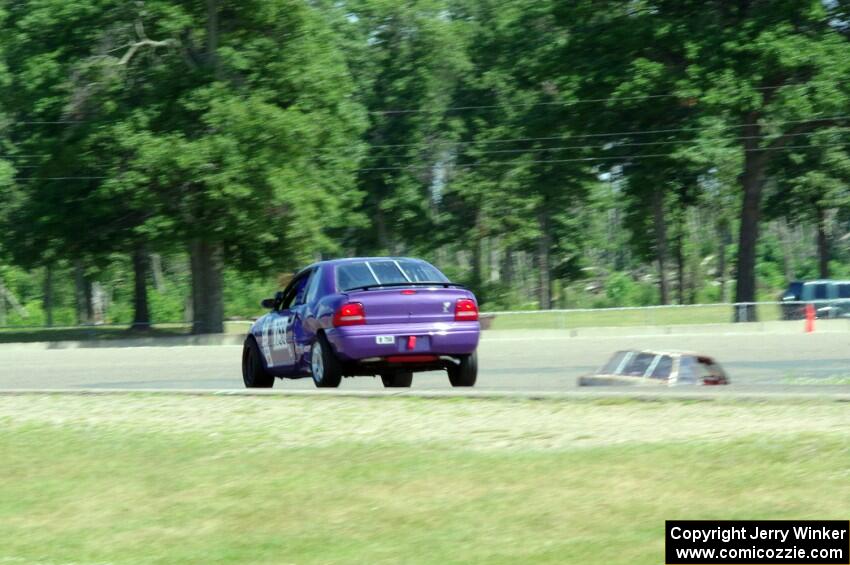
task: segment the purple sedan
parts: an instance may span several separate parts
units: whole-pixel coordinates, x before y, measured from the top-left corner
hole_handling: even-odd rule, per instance
[[[420,259],[381,257],[344,259],[319,262],[299,271],[286,288],[271,299],[263,300],[262,307],[272,310],[254,323],[244,343],[242,362],[244,384],[250,388],[272,388],[275,378],[301,378],[311,376],[317,387],[338,387],[342,377],[380,375],[385,387],[410,387],[414,371],[446,370],[452,386],[474,386],[477,376],[477,348],[480,330],[477,302],[472,292],[450,281],[437,268]]]

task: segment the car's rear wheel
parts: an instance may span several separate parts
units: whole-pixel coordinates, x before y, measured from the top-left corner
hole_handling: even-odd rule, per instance
[[[408,371],[396,371],[385,373],[380,374],[384,387],[389,388],[406,387],[410,387],[412,383],[413,373]]]
[[[250,336],[244,341],[243,350],[242,366],[243,380],[246,388],[269,388],[273,387],[275,377],[267,371],[263,363],[262,355],[254,337]]]
[[[342,378],[342,368],[339,362],[336,358],[329,343],[323,334],[320,334],[312,347],[311,356],[311,370],[313,381],[317,388],[335,388],[339,386]]]
[[[475,385],[477,378],[477,352],[458,358],[459,363],[449,365],[447,369],[449,380],[452,386],[457,387],[471,387]]]

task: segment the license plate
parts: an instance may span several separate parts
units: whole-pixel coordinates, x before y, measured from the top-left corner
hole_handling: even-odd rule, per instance
[[[394,344],[395,342],[395,337],[393,336],[376,336],[376,343],[379,344]]]

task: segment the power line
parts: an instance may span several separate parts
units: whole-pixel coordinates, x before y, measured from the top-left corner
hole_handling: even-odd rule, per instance
[[[763,127],[781,125],[806,123],[829,120],[843,120],[850,119],[850,115],[838,115],[840,116],[821,117],[802,120],[792,120],[774,121],[757,124],[748,123],[742,124],[725,124],[718,126],[707,126],[674,128],[650,130],[637,130],[573,135],[567,134],[555,136],[541,137],[509,138],[490,140],[481,140],[450,142],[427,142],[396,144],[370,145],[374,148],[411,147],[429,146],[442,144],[447,146],[460,145],[469,145],[489,143],[507,143],[533,141],[547,141],[565,139],[580,139],[604,137],[627,137],[637,135],[644,135],[668,133],[677,133],[691,131],[701,131],[714,129],[733,128],[737,129],[757,125]]]
[[[495,144],[573,139],[585,139],[615,137],[623,137],[692,131],[702,131],[715,129],[715,126],[703,126],[649,130],[635,130],[620,132],[607,132],[587,134],[566,134],[557,136],[512,138],[450,142],[426,142],[403,144],[370,145],[373,148],[422,147],[438,145],[447,147],[483,144]],[[478,150],[477,154],[503,154],[533,152],[546,152],[564,150],[606,149],[613,143],[615,147],[634,147],[664,145],[672,145],[688,142],[685,140],[665,140],[661,141],[629,142],[608,142],[602,144],[566,146],[543,148],[531,148],[496,150]],[[850,119],[850,114],[801,120],[791,120],[767,122],[761,126],[796,124],[828,120],[841,120]],[[725,138],[718,137],[706,138],[706,142],[728,141],[732,142],[755,139],[769,139],[776,136],[770,133],[758,136],[740,136]],[[4,155],[0,157],[16,157],[27,158],[48,157],[48,154],[32,154],[30,155]],[[722,128],[743,128],[754,124],[731,124],[722,126]],[[849,131],[849,126],[832,127],[830,131]],[[788,135],[795,136],[811,135],[814,132],[799,132]]]
[[[652,94],[633,96],[615,96],[572,100],[524,103],[513,103],[458,106],[443,108],[438,110],[424,109],[389,109],[368,111],[369,115],[396,115],[430,113],[457,112],[476,110],[485,110],[504,109],[518,107],[536,107],[569,106],[594,103],[661,99],[666,98],[680,98],[684,100],[698,99],[700,96],[687,96],[671,93]],[[58,120],[24,121],[9,120],[15,125],[62,125],[87,123],[87,120]],[[832,84],[825,81],[812,81],[808,82],[773,86],[752,87],[751,90],[760,91],[777,90],[783,88],[794,88],[815,86],[819,84]],[[110,120],[113,122],[121,120]]]
[[[505,161],[459,164],[452,164],[453,168],[475,168],[484,166],[558,163],[607,161],[618,160],[636,160],[648,158],[670,157],[670,153],[660,154],[640,154],[598,157],[587,157],[564,159],[536,160],[524,161]],[[845,143],[819,145],[813,144],[786,146],[775,148],[762,148],[744,149],[743,152],[754,152],[787,150],[817,147],[845,146]],[[388,167],[374,167],[357,169],[358,172],[423,169],[434,167],[430,165],[415,165]]]
[[[546,147],[534,147],[514,149],[475,150],[476,155],[545,152],[567,150],[612,149],[623,147],[634,147],[668,145],[694,143],[690,140],[666,140],[662,141],[630,142],[621,143],[614,141],[601,144]],[[736,142],[744,140],[762,140],[775,137],[771,135],[762,135],[760,136],[744,136],[721,138],[722,137],[706,138],[700,141],[709,142]],[[788,135],[793,137],[809,135],[813,132],[801,132]],[[850,131],[850,127],[832,128],[832,131]],[[374,158],[379,158],[385,155],[375,155]]]
[[[10,125],[54,125],[75,124],[88,123],[83,120],[66,120],[44,121],[24,121],[10,120]]]
[[[659,99],[664,98],[680,98],[684,100],[698,99],[700,96],[687,96],[671,93],[664,94],[652,94],[633,96],[615,96],[607,97],[557,101],[525,103],[512,103],[481,105],[474,105],[450,107],[435,110],[427,109],[389,109],[369,111],[369,115],[397,115],[431,113],[458,112],[474,110],[490,110],[520,107],[525,108],[543,106],[571,106],[581,104]],[[811,81],[804,83],[798,83],[773,86],[752,87],[751,90],[760,91],[777,90],[783,88],[793,88],[814,86],[820,84],[831,84],[825,81]]]
[[[604,98],[575,100],[569,101],[558,101],[527,103],[464,106],[443,108],[438,110],[420,109],[377,110],[368,112],[369,114],[376,115],[415,114],[422,113],[437,113],[476,110],[485,110],[518,107],[557,106],[570,106],[579,104],[604,102],[614,100],[618,101],[651,99],[675,97],[678,95],[670,94],[658,94],[656,95],[648,95]]]
[[[15,177],[14,181],[33,180],[53,181],[62,180],[103,180],[108,179],[113,177],[103,176],[66,176],[62,177]]]
[[[648,158],[670,157],[669,152],[659,154],[644,154],[616,155],[596,157],[586,157],[563,159],[556,159],[521,161],[514,160],[476,163],[456,164],[451,165],[452,168],[475,168],[485,166],[532,164],[594,162],[600,162],[616,160],[637,160]],[[809,144],[784,146],[777,148],[762,148],[744,149],[743,152],[775,151],[822,147],[846,146],[846,143],[835,143],[833,144]],[[16,177],[14,181],[31,180],[55,181],[60,180],[105,180],[115,177],[101,176],[66,176],[64,177]],[[435,166],[431,164],[423,165],[390,166],[386,167],[371,167],[352,169],[351,172],[393,171],[397,170],[426,169]],[[696,145],[689,148],[698,148]]]

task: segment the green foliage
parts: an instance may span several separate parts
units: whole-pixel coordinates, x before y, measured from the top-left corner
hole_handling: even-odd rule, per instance
[[[0,276],[19,295],[30,320],[42,320],[42,268],[49,263],[65,274],[55,283],[54,318],[64,320],[78,311],[71,269],[109,290],[109,321],[132,320],[132,254],[138,251],[166,256],[165,287],[150,289],[151,318],[182,320],[193,284],[184,254],[195,241],[217,246],[224,253],[224,316],[258,314],[256,302],[276,287],[275,277],[324,256],[391,253],[423,256],[475,290],[486,308],[643,305],[659,302],[661,280],[669,282],[668,300],[705,302],[730,298],[720,285],[755,271],[758,295],[771,297],[791,279],[818,275],[819,263],[813,258],[818,225],[829,242],[822,264],[844,277],[850,260],[850,159],[847,149],[850,55],[846,2],[598,1],[443,0],[387,1],[212,0],[205,2],[86,0],[0,0],[0,266]],[[754,194],[756,215],[744,215],[743,194]],[[759,212],[783,233],[759,227]]]

